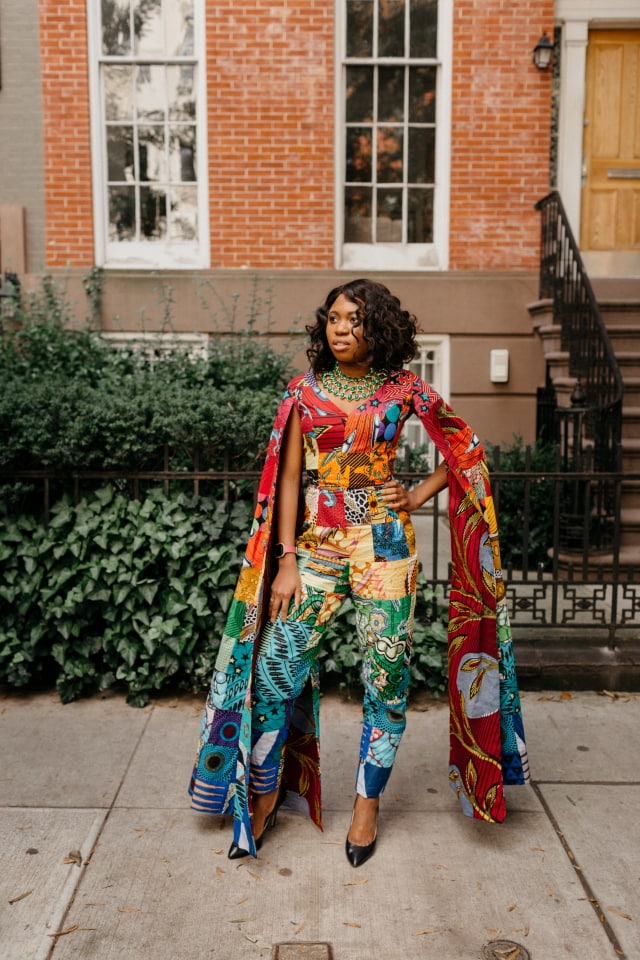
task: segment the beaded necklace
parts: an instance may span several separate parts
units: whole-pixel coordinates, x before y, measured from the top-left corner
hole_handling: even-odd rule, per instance
[[[364,375],[360,377],[350,377],[345,375],[336,364],[333,368],[322,375],[322,383],[332,394],[347,401],[363,400],[375,393],[388,376],[386,370],[378,371],[371,369]]]

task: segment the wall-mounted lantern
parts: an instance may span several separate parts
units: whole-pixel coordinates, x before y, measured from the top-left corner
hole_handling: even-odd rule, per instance
[[[533,51],[532,58],[535,65],[539,70],[544,71],[548,69],[551,63],[553,54],[553,45],[546,31],[544,31]]]

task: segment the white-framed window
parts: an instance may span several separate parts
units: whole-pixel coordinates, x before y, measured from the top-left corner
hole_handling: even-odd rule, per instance
[[[120,267],[195,267],[208,265],[208,231],[207,227],[204,44],[204,0],[87,0],[90,41],[94,210],[96,263]]]
[[[152,364],[156,361],[174,353],[179,350],[192,360],[209,358],[210,338],[207,334],[199,333],[177,333],[110,331],[100,331],[100,339],[117,349],[144,355]]]
[[[336,267],[354,269],[445,269],[448,263],[448,228],[451,86],[452,0],[337,0],[337,61],[339,68],[336,83],[337,120],[336,219]]]
[[[418,375],[421,379],[431,386],[445,399],[449,398],[450,378],[450,339],[448,335],[422,335],[417,336],[418,352],[415,358],[408,364],[408,368]],[[435,469],[435,448],[420,420],[414,415],[406,421],[403,436],[407,445],[413,448],[427,447],[427,456],[431,470]]]

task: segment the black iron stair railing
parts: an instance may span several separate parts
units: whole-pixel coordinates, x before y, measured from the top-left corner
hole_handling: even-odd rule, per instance
[[[613,485],[597,474],[620,471],[623,383],[619,368],[599,307],[559,194],[553,191],[534,205],[541,213],[540,299],[552,299],[554,323],[561,329],[561,346],[568,356],[568,373],[575,381],[570,407],[556,406],[557,437],[561,444],[563,467],[572,473],[584,471],[590,478],[568,484],[563,498],[566,506],[560,537],[561,547],[570,551],[592,550],[617,548],[619,529],[619,510]]]

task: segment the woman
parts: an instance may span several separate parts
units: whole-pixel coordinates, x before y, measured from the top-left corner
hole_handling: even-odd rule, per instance
[[[228,857],[255,856],[284,799],[307,810],[321,827],[318,730],[319,704],[317,656],[328,624],[347,595],[354,603],[364,686],[363,727],[353,815],[346,839],[346,856],[355,868],[375,852],[379,799],[388,781],[405,724],[413,614],[418,563],[410,514],[448,485],[453,559],[449,637],[451,756],[449,779],[466,815],[491,821],[504,819],[503,783],[525,782],[529,777],[500,564],[496,525],[482,447],[473,433],[431,388],[402,366],[415,355],[416,320],[382,284],[360,279],[333,289],[308,330],[310,371],[291,380],[277,414],[260,485],[254,525],[224,633],[203,718],[199,751],[190,787],[193,808],[214,813],[234,812],[234,838]],[[410,491],[393,478],[393,466],[402,425],[413,412],[420,418],[443,457],[442,465]],[[302,512],[300,498],[303,465],[307,481]]]

